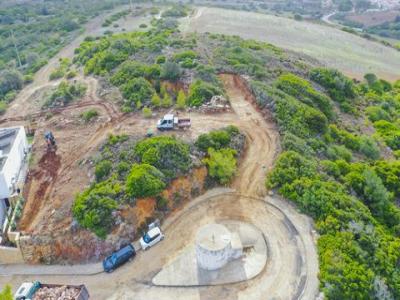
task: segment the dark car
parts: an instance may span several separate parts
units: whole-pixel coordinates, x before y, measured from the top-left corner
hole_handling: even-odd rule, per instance
[[[123,264],[132,258],[136,255],[136,252],[133,246],[130,244],[120,249],[104,259],[103,263],[104,271],[107,272],[111,272],[115,269]]]

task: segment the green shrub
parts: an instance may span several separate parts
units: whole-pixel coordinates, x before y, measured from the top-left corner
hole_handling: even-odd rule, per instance
[[[327,148],[326,155],[329,159],[333,160],[337,160],[342,159],[348,162],[350,162],[352,159],[352,152],[348,150],[345,146],[339,145],[334,145]]]
[[[147,118],[151,118],[152,116],[152,112],[150,108],[146,107],[144,107],[142,111],[144,117]]]
[[[95,109],[90,109],[80,114],[80,116],[86,123],[90,122],[93,118],[96,118],[99,114],[97,110]]]
[[[374,123],[374,126],[378,133],[383,139],[388,146],[394,150],[396,150],[400,149],[400,128],[394,124],[384,120],[381,120]]]
[[[369,119],[373,122],[380,121],[378,120],[383,120],[390,121],[391,119],[389,113],[385,111],[385,110],[378,106],[369,106],[371,107],[367,107],[365,111],[366,111],[367,114]]]
[[[175,81],[177,81],[180,77],[182,73],[180,66],[176,63],[175,62],[167,61],[162,66],[160,77],[166,80]]]
[[[189,152],[189,146],[181,141],[172,137],[166,136],[158,136],[142,140],[135,147],[135,152],[141,162],[152,165],[158,169],[166,175],[168,179],[176,177],[177,175],[186,173],[189,169],[191,165],[191,160]]]
[[[314,90],[309,82],[291,73],[287,73],[279,77],[276,82],[277,87],[285,92],[290,95],[293,96],[306,104],[314,107],[319,109],[325,114],[327,118],[332,119],[334,114],[332,105],[330,100],[324,95]]]
[[[360,147],[359,151],[363,154],[368,158],[374,160],[375,160],[379,159],[380,155],[380,150],[377,144],[373,139],[369,137],[363,136],[360,140]]]
[[[186,104],[186,98],[185,93],[181,90],[180,90],[177,97],[176,104],[177,109],[183,110],[184,108],[185,110]]]
[[[165,187],[164,179],[164,175],[158,170],[154,167],[148,164],[135,164],[132,168],[127,178],[126,183],[126,190],[129,196],[134,197],[147,197],[154,196],[160,193]]]
[[[148,27],[147,24],[142,23],[142,24],[139,25],[139,28],[147,28]]]
[[[210,177],[215,178],[220,184],[226,184],[230,182],[234,175],[236,171],[236,157],[235,159],[236,151],[228,148],[217,150],[210,148],[208,150],[208,157],[203,161],[208,167]]]
[[[67,80],[68,79],[71,79],[77,76],[77,72],[74,70],[69,71],[66,75]]]
[[[205,102],[211,100],[211,98],[215,95],[221,95],[223,94],[221,90],[217,87],[209,83],[199,80],[198,80],[191,84],[189,91],[189,94],[187,100],[189,106],[199,106],[203,104]]]
[[[293,151],[286,151],[281,154],[278,159],[275,166],[274,170],[268,175],[267,182],[267,186],[271,188],[283,186],[283,185],[292,183],[295,180],[302,177],[309,177],[313,178],[316,177],[316,165],[314,161],[309,159],[302,156],[298,153]]]
[[[64,70],[59,68],[60,69],[57,69],[51,72],[49,78],[50,80],[54,80],[59,79],[63,77],[64,77],[65,73],[65,71]]]
[[[55,91],[51,94],[48,100],[44,103],[43,107],[49,107],[64,106],[68,104],[72,101],[76,99],[85,95],[86,91],[86,86],[80,83],[72,84],[66,81],[62,81],[57,87]]]
[[[156,93],[152,96],[151,100],[151,104],[156,108],[160,107],[161,105],[161,100],[157,93]]]
[[[123,95],[126,100],[124,105],[131,107],[136,107],[137,102],[141,102],[144,105],[148,105],[150,102],[155,91],[150,82],[140,76],[139,78],[135,78],[129,81],[121,86],[121,90]]]
[[[78,194],[73,205],[72,210],[74,217],[82,227],[86,228],[94,232],[98,236],[104,239],[110,230],[113,224],[112,212],[118,208],[117,202],[112,199],[121,193],[121,186],[112,178],[108,180],[97,184],[88,189],[80,194]]]
[[[12,292],[11,286],[7,284],[7,285],[4,286],[0,292],[0,299],[3,300],[13,300],[14,298]]]
[[[230,136],[229,132],[228,132],[224,130],[216,130],[206,134],[201,134],[196,141],[195,144],[198,149],[206,153],[207,153],[208,149],[212,148],[216,150],[220,150],[222,148],[227,148],[231,140],[231,136]]]
[[[167,91],[164,95],[163,99],[161,101],[161,106],[164,108],[168,108],[172,106],[172,99],[170,95],[169,95]]]
[[[312,70],[310,76],[312,80],[318,83],[327,89],[328,93],[332,99],[338,102],[345,102],[349,99],[353,99],[356,95],[354,85],[351,80],[344,76],[343,74],[336,70],[330,69],[321,68],[317,68]]]
[[[7,108],[7,103],[3,101],[0,101],[0,115],[5,113],[5,112]]]
[[[95,170],[95,176],[97,181],[100,181],[106,178],[110,173],[112,169],[112,162],[108,160],[103,160],[96,165]]]

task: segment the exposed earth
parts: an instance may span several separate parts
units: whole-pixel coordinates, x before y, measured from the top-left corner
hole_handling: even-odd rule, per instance
[[[0,279],[0,285],[9,283],[16,287],[24,281],[38,280],[44,282],[58,283],[85,284],[93,299],[278,299],[314,299],[318,293],[318,262],[312,220],[301,214],[285,200],[275,196],[267,196],[264,182],[266,172],[271,169],[280,150],[278,131],[267,112],[258,112],[252,104],[254,100],[243,79],[232,75],[220,75],[230,100],[232,111],[213,115],[191,112],[192,128],[188,131],[174,133],[184,139],[194,139],[200,134],[229,125],[235,125],[247,136],[247,147],[231,189],[213,189],[175,211],[162,225],[166,238],[162,243],[146,252],[138,253],[136,259],[111,274],[81,275],[64,275],[67,267],[56,265],[54,275],[40,275],[44,265],[25,266],[26,272],[37,275],[12,275],[12,269]],[[27,201],[19,227],[23,232],[36,234],[46,232],[55,235],[72,224],[71,206],[76,193],[83,190],[90,182],[89,166],[85,164],[110,133],[144,136],[149,128],[155,130],[156,119],[165,112],[160,112],[151,119],[145,119],[139,114],[122,114],[114,103],[103,100],[99,95],[97,78],[79,76],[77,80],[85,83],[88,87],[86,97],[65,108],[44,112],[40,111],[40,90],[56,85],[57,81],[49,82],[48,77],[57,64],[58,57],[73,57],[73,50],[84,38],[80,37],[68,46],[36,75],[35,81],[21,92],[3,118],[2,125],[22,124],[36,127],[36,132],[33,149],[35,169],[29,175],[29,183],[26,189]],[[199,226],[220,220],[235,220],[253,224],[266,236],[269,261],[261,274],[246,282],[202,288],[156,287],[151,282],[153,277],[189,243],[193,242]],[[48,128],[53,132],[57,140],[58,148],[56,153],[45,155],[45,145],[43,134]],[[99,110],[101,116],[89,126],[79,121],[79,114],[91,106]],[[87,34],[97,34],[101,23],[101,17],[87,24]],[[63,248],[63,242],[59,241],[59,255],[66,251],[76,251],[77,255],[81,253],[78,245],[73,248]],[[131,30],[143,21],[134,19]],[[98,268],[98,265],[88,265],[87,269]]]

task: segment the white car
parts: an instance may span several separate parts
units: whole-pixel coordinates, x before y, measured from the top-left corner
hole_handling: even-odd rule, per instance
[[[146,250],[159,242],[164,239],[164,236],[159,227],[155,227],[151,229],[140,239],[141,248],[144,250]]]

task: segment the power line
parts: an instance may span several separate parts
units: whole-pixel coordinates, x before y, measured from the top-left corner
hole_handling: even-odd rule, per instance
[[[14,35],[13,30],[10,30],[11,38],[13,42],[17,57],[20,69],[22,66],[22,65],[19,53],[18,48],[16,44],[16,41]]]

